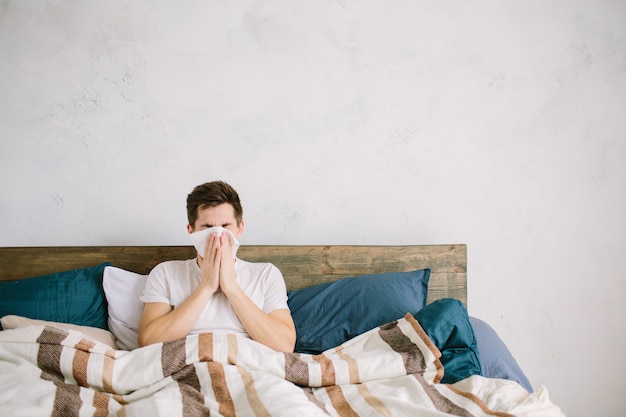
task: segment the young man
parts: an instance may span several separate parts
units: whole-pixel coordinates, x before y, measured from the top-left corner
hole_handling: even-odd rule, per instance
[[[209,235],[204,253],[198,253],[197,258],[184,261],[169,261],[159,264],[150,272],[141,301],[145,304],[139,328],[139,346],[177,339],[192,333],[211,332],[236,334],[251,338],[277,351],[293,352],[296,336],[294,324],[287,303],[286,287],[281,273],[274,265],[267,263],[252,263],[236,258],[228,231],[237,238],[242,234],[244,227],[242,207],[237,193],[229,184],[219,181],[198,185],[187,197],[188,234],[219,225],[226,230],[220,235],[213,233]]]

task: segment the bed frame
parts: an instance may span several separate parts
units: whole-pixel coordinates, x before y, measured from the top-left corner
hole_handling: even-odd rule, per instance
[[[467,249],[465,244],[449,245],[364,246],[356,245],[302,246],[277,245],[241,246],[237,257],[252,262],[272,262],[282,271],[289,291],[356,275],[430,268],[431,272],[427,304],[441,298],[456,298],[467,304]],[[0,281],[15,280],[78,268],[93,266],[108,261],[115,266],[146,275],[159,262],[176,259],[187,259],[195,257],[195,249],[191,246],[89,246],[85,247],[12,247],[0,248]]]

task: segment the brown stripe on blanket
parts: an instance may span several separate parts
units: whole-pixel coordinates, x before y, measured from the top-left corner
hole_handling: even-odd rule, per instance
[[[379,327],[379,336],[396,352],[401,355],[404,365],[407,374],[413,374],[418,373],[423,374],[426,368],[426,364],[423,355],[418,346],[411,341],[400,329],[397,321],[394,321]]]
[[[95,343],[89,340],[81,338],[79,342],[74,345],[76,346],[74,346],[76,349],[88,352],[94,347],[95,347]]]
[[[328,358],[322,354],[312,356],[312,359],[319,363],[321,370],[321,386],[329,386],[334,385],[336,380],[336,376],[334,366],[331,359]]]
[[[255,416],[260,417],[271,417],[271,413],[267,409],[262,401],[254,384],[254,380],[250,372],[248,372],[245,368],[238,366],[237,369],[240,375],[245,388],[246,396],[251,407],[254,412]]]
[[[202,333],[198,335],[198,349],[199,361],[209,361],[213,360],[213,333]]]
[[[430,384],[421,374],[415,374],[414,376],[432,402],[435,408],[440,411],[454,416],[465,417],[471,417],[474,415],[467,410],[455,404],[449,399],[439,392],[435,386]]]
[[[182,398],[182,415],[186,417],[198,417],[209,416],[211,413],[210,409],[204,404],[204,397],[200,391],[189,385],[185,384],[179,384],[179,388]]]
[[[163,343],[161,351],[161,363],[163,375],[166,377],[185,367],[186,363],[185,338],[181,338],[175,340]]]
[[[309,367],[307,363],[301,359],[301,355],[298,353],[290,353],[284,352],[285,364],[285,379],[297,385],[302,386],[309,386]]]
[[[508,413],[503,412],[499,412],[490,410],[487,406],[482,400],[472,393],[459,390],[454,387],[448,384],[447,387],[458,395],[462,396],[472,401],[478,405],[486,414],[495,416],[500,417],[516,417]]]
[[[443,365],[440,361],[442,354],[438,348],[433,342],[417,320],[416,320],[414,316],[409,313],[407,313],[404,318],[410,324],[421,339],[427,346],[430,351],[434,354],[437,359],[435,363],[436,371],[436,375],[433,382],[438,384],[444,376],[444,370]]]
[[[187,385],[199,391],[201,390],[201,385],[196,372],[194,365],[186,365],[181,369],[171,375],[174,380],[181,384]]]
[[[60,345],[65,338],[70,334],[67,331],[52,327],[46,326],[42,331],[42,332],[37,339],[37,343],[42,344],[49,344]]]
[[[207,365],[215,398],[219,405],[219,412],[221,416],[228,417],[235,416],[235,410],[234,403],[227,384],[223,365],[217,362],[209,361]]]
[[[326,387],[325,389],[333,407],[340,417],[360,417],[349,404],[346,399],[340,386],[333,385],[335,386]]]
[[[111,393],[114,392],[113,387],[113,372],[115,361],[114,355],[114,351],[111,350],[107,350],[103,358],[102,373],[101,371],[102,379],[102,385],[104,390]]]
[[[350,382],[352,384],[358,384],[361,382],[358,367],[357,361],[353,358],[348,355],[342,350],[338,349],[336,352],[340,358],[344,360],[347,363],[348,367]]]
[[[87,372],[87,368],[90,354],[90,350],[96,345],[93,342],[85,339],[82,339],[74,346],[76,350],[73,360],[72,371],[74,378],[79,386],[88,387]]]
[[[430,351],[434,353],[437,358],[440,358],[442,355],[437,346],[433,342],[415,317],[408,312],[404,317],[404,318],[413,328],[423,341],[428,347]]]
[[[227,334],[228,357],[227,359],[229,364],[236,364],[237,362],[238,350],[238,345],[237,336],[233,334]]]
[[[37,339],[39,346],[37,357],[37,366],[42,372],[40,378],[51,381],[64,381],[64,377],[61,371],[60,364],[60,358],[63,347],[60,343],[67,337],[68,332],[58,329],[46,326],[40,335]]]
[[[330,415],[326,408],[326,405],[314,395],[313,390],[313,389],[309,387],[304,387],[303,391],[308,400],[319,407],[325,414]]]
[[[92,405],[96,409],[92,417],[105,417],[109,415],[109,411],[108,410],[110,398],[109,396],[98,391],[94,391],[94,396]]]
[[[183,416],[200,417],[210,415],[210,409],[204,404],[204,397],[201,392],[201,385],[194,365],[186,365],[186,352],[185,339],[179,339],[174,341],[164,344],[162,350],[162,363],[164,375],[169,375],[165,372],[169,372],[172,377],[178,384],[179,391],[181,395],[183,412]],[[199,343],[199,349],[205,349],[206,347]],[[200,358],[207,352],[199,352]],[[211,346],[213,341],[210,341]]]
[[[112,395],[111,393],[111,398],[117,402],[122,405],[126,405],[130,403],[129,402],[124,395],[118,394],[113,393]],[[121,414],[124,410],[125,409],[122,409],[117,412],[116,417],[122,417],[125,415]]]
[[[83,402],[80,396],[80,387],[73,385],[64,383],[56,380],[54,383],[56,387],[55,396],[51,417],[57,417],[78,416]]]
[[[90,354],[91,353],[79,350],[76,350],[73,358],[72,369],[72,373],[74,378],[79,386],[87,387],[89,386],[87,378],[87,368]]]
[[[377,413],[385,417],[394,417],[390,411],[380,399],[373,395],[365,384],[360,384],[356,386],[358,392],[369,405],[377,411]]]

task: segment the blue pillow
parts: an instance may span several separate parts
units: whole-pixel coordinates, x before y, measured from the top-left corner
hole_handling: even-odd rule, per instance
[[[297,338],[295,351],[301,353],[311,353],[316,354],[337,346],[362,333],[381,325],[403,317],[406,313],[415,314],[425,306],[430,275],[430,269],[425,269],[408,272],[397,272],[366,275],[341,279],[336,281],[289,292],[288,303],[296,328]]]
[[[530,382],[505,344],[501,339],[493,328],[485,322],[475,317],[470,317],[470,321],[473,327],[477,340],[478,350],[482,368],[482,375],[486,377],[495,378],[507,379],[515,381],[521,385],[529,392],[533,392]]]
[[[481,375],[481,366],[476,338],[466,309],[461,301],[450,298],[445,298],[434,301],[414,315],[417,320],[433,342],[443,354],[440,360],[444,368],[444,374],[441,383],[454,383],[473,375]]]
[[[0,317],[7,315],[16,315],[35,319],[108,329],[107,318],[107,304],[102,285],[104,267],[111,264],[104,263],[97,266],[56,273],[48,275],[14,281],[0,282]]]

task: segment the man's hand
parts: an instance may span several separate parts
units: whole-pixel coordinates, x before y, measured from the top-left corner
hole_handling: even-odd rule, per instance
[[[225,232],[220,236],[213,232],[208,238],[207,245],[205,251],[204,257],[200,257],[201,277],[201,286],[212,294],[220,289],[228,296],[228,294],[239,289],[236,279],[235,260],[231,238],[229,234]]]
[[[220,238],[221,248],[221,260],[219,270],[219,286],[226,295],[228,297],[232,292],[240,289],[236,279],[235,259],[231,238],[227,232],[223,232]]]
[[[204,257],[200,257],[201,279],[200,287],[204,288],[211,294],[215,293],[220,287],[220,269],[222,254],[222,248],[220,242],[220,238],[216,233],[212,233],[208,238],[206,247]]]

